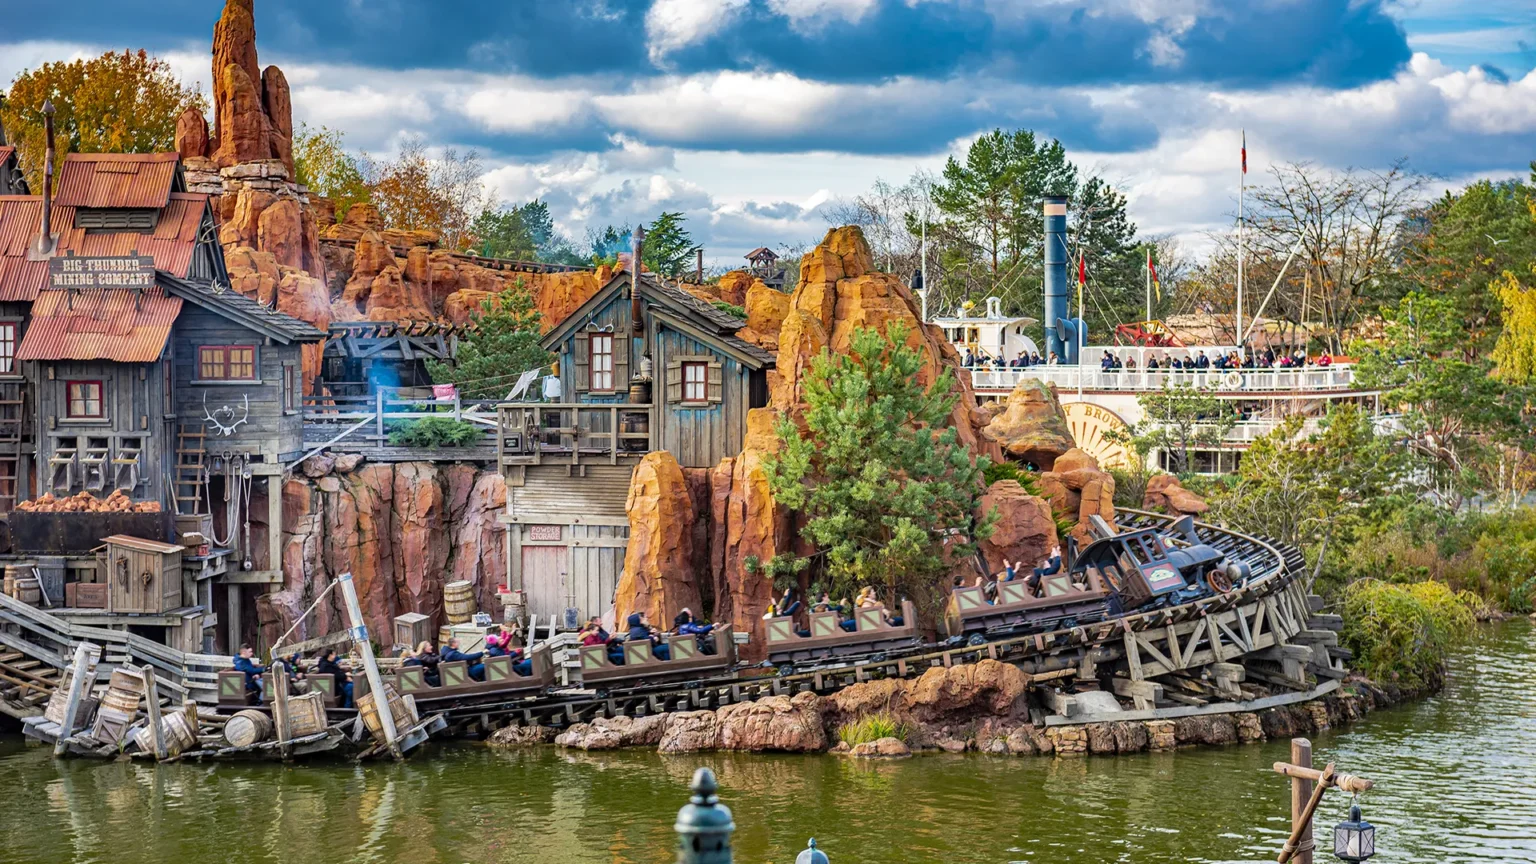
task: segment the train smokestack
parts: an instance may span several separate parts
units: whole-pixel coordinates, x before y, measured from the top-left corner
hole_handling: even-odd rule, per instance
[[[1056,354],[1063,362],[1067,362],[1068,352],[1060,334],[1059,323],[1068,318],[1068,298],[1067,198],[1063,196],[1046,196],[1043,207],[1044,223],[1044,308],[1043,321],[1047,350]]]

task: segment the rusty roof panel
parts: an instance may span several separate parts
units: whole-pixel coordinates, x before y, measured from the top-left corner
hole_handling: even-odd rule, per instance
[[[59,235],[59,254],[69,251],[81,256],[127,255],[132,253],[153,256],[156,268],[178,275],[184,275],[189,271],[201,221],[206,210],[208,197],[201,194],[173,193],[160,213],[155,231],[143,234],[135,232],[89,233],[74,226],[74,207],[60,206],[53,208],[53,231]],[[31,302],[47,282],[47,261],[28,262],[25,249],[35,240],[40,226],[41,200],[39,196],[0,196],[0,302]]]
[[[160,357],[183,303],[179,297],[169,297],[159,285],[142,292],[124,288],[76,290],[49,289],[40,292],[32,308],[33,317],[16,352],[17,360],[108,360],[120,362],[153,362]]]
[[[67,207],[116,208],[162,208],[169,201],[174,189],[179,157],[174,153],[129,154],[111,153],[67,154],[61,167],[55,200],[58,205]]]

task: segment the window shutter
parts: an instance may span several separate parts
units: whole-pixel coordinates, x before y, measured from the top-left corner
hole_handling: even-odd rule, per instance
[[[588,333],[582,332],[575,335],[573,364],[575,371],[574,390],[579,391],[585,391],[589,389],[590,339]]]
[[[614,389],[617,393],[626,394],[630,383],[629,366],[630,355],[634,340],[622,332],[615,332],[613,339],[613,379]]]
[[[722,364],[717,361],[710,361],[707,366],[707,398],[710,403],[717,404],[723,401],[723,379]]]
[[[682,365],[680,360],[672,360],[667,363],[666,374],[666,401],[671,404],[679,404],[682,400]]]

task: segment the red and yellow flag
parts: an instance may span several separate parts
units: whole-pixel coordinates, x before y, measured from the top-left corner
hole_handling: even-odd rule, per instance
[[[1150,276],[1150,280],[1158,301],[1161,301],[1160,286],[1160,281],[1154,263],[1151,249],[1149,248],[1147,252],[1147,266]]]

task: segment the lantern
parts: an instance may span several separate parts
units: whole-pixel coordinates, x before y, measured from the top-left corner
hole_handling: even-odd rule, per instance
[[[1361,862],[1373,857],[1375,850],[1375,827],[1363,819],[1358,805],[1352,805],[1349,819],[1338,824],[1334,830],[1334,853],[1336,857],[1348,862]]]
[[[829,860],[825,853],[819,850],[816,845],[816,841],[813,838],[809,840],[808,848],[802,851],[797,855],[796,864],[829,864]]]
[[[705,767],[695,772],[691,786],[693,794],[689,803],[680,810],[675,825],[679,840],[678,864],[729,864],[732,860],[731,835],[735,828],[730,809],[720,804],[717,796],[718,786],[714,773]]]

